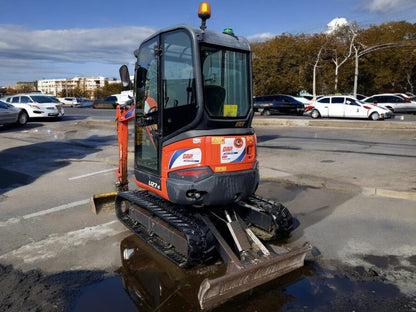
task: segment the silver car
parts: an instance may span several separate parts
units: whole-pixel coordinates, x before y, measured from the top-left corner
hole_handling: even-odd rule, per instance
[[[371,103],[377,105],[377,106],[386,108],[395,113],[416,113],[416,102],[411,101],[409,98],[405,98],[402,96],[394,94],[377,94],[362,100],[366,103]]]
[[[6,102],[0,101],[0,125],[13,124],[15,124],[19,126],[22,126],[26,124],[28,119],[28,116],[26,112],[19,108],[14,107]]]

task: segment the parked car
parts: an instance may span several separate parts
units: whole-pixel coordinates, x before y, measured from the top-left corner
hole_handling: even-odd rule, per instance
[[[88,101],[84,101],[79,104],[80,105],[75,107],[82,108],[88,108],[92,107],[93,103],[93,101],[87,100]]]
[[[122,91],[121,93],[117,94],[113,94],[103,99],[99,99],[94,101],[92,105],[94,109],[95,108],[116,108],[118,104],[122,105],[126,105],[130,104],[133,100],[133,92],[132,90],[128,90],[126,91]]]
[[[414,94],[410,93],[396,93],[396,95],[400,96],[406,100],[411,101],[416,102],[416,96]]]
[[[303,103],[297,100],[293,96],[287,95],[278,94],[274,95],[268,95],[258,96],[254,97],[253,102],[254,106],[254,110],[258,112],[262,115],[270,115],[274,113],[302,115],[304,111],[305,107]]]
[[[82,103],[88,100],[86,99],[88,98],[76,97],[65,97],[63,98],[59,98],[59,100],[64,106],[77,107],[81,106]]]
[[[116,108],[118,104],[117,101],[118,101],[116,96],[110,95],[112,96],[107,96],[106,98],[102,99],[98,99],[93,101],[92,107],[95,108]]]
[[[323,96],[314,102],[304,110],[305,112],[310,114],[311,118],[327,117],[350,118],[368,118],[374,120],[389,118],[392,116],[392,112],[387,109],[368,103],[364,103],[357,99],[351,96]]]
[[[355,96],[358,100],[362,100],[366,98],[368,96],[361,94],[356,94]]]
[[[308,107],[311,102],[313,98],[309,98],[308,96],[308,98],[303,96],[293,96],[294,99],[302,103],[303,103],[305,108]]]
[[[0,125],[13,124],[17,124],[15,125],[21,126],[25,125],[27,123],[28,117],[27,113],[23,110],[19,108],[12,106],[12,105],[2,101],[0,101]]]
[[[20,108],[26,112],[29,118],[45,117],[54,118],[60,117],[64,116],[64,110],[59,100],[54,96],[37,93],[29,94],[19,94],[3,98],[4,101],[16,107]]]
[[[123,105],[125,105],[131,103],[133,99],[133,90],[128,90],[124,91],[120,91],[122,92],[119,94],[113,94],[113,96],[116,96],[118,100],[118,104]]]
[[[395,94],[377,94],[364,99],[363,102],[370,103],[386,108],[395,113],[416,113],[416,102],[412,102],[409,98],[405,98],[399,95]]]

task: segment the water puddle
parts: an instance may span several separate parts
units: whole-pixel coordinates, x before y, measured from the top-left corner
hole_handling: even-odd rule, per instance
[[[257,189],[256,194],[263,196],[264,198],[273,199],[279,202],[285,203],[294,199],[303,192],[307,191],[310,187],[306,186],[289,183],[285,183],[273,181],[265,180],[261,180],[258,190]]]
[[[220,262],[212,266],[189,269],[181,269],[156,252],[135,236],[131,234],[120,243],[121,266],[117,271],[118,275],[100,282],[81,288],[81,294],[74,304],[72,312],[99,311],[199,311],[199,306],[197,300],[197,294],[201,281],[207,277],[211,278],[223,274],[226,269]],[[306,262],[305,266],[280,278],[240,295],[232,300],[212,310],[217,312],[276,311],[388,311],[387,307],[393,309],[402,296],[396,286],[385,284],[379,281],[358,281],[350,279],[340,272],[336,275],[332,272],[324,271],[312,262]]]
[[[129,298],[129,297],[122,287],[121,276],[116,276],[82,288],[80,297],[76,300],[75,305],[72,311],[82,312],[99,311],[121,311],[125,312],[134,311],[138,311],[135,305]]]

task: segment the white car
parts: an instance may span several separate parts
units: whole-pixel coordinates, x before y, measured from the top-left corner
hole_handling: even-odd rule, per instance
[[[64,98],[58,98],[58,99],[64,106],[77,107],[81,106],[82,102],[88,101],[87,100],[87,98],[73,97],[66,97]]]
[[[388,118],[391,118],[392,112],[387,109],[368,103],[364,103],[351,96],[323,96],[309,105],[305,110],[306,113],[309,113],[312,118],[326,117],[347,118],[362,118],[376,120]]]
[[[123,91],[119,94],[114,94],[111,96],[115,96],[117,99],[117,103],[121,105],[124,105],[130,102],[133,97],[133,91],[131,90],[127,90],[129,91]]]
[[[56,118],[64,116],[64,110],[61,103],[56,97],[39,93],[31,93],[29,94],[19,94],[7,97],[3,99],[8,103],[25,111],[29,117],[29,118],[48,117]]]

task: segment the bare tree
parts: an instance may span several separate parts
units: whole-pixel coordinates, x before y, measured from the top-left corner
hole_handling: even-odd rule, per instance
[[[356,45],[356,38],[358,34],[358,27],[356,23],[352,24],[349,24],[338,27],[335,31],[329,34],[331,40],[332,46],[332,61],[335,66],[334,89],[336,93],[338,90],[338,78],[339,70],[342,65],[349,60],[352,55],[354,49],[358,54]]]
[[[318,66],[319,62],[321,58],[322,51],[324,50],[324,46],[321,46],[321,47],[318,52],[316,60],[313,66],[313,83],[312,87],[313,91],[313,98],[315,101],[316,97],[316,73]]]
[[[313,44],[314,46],[319,47],[318,54],[317,52],[316,58],[313,64],[310,65],[313,65],[312,89],[313,99],[316,99],[317,93],[316,94],[317,82],[317,71],[320,66],[319,65],[322,59],[322,55],[326,48],[327,42],[328,42],[328,38],[327,34],[324,33],[314,37],[315,44]],[[311,44],[312,46],[312,42],[311,40]]]

